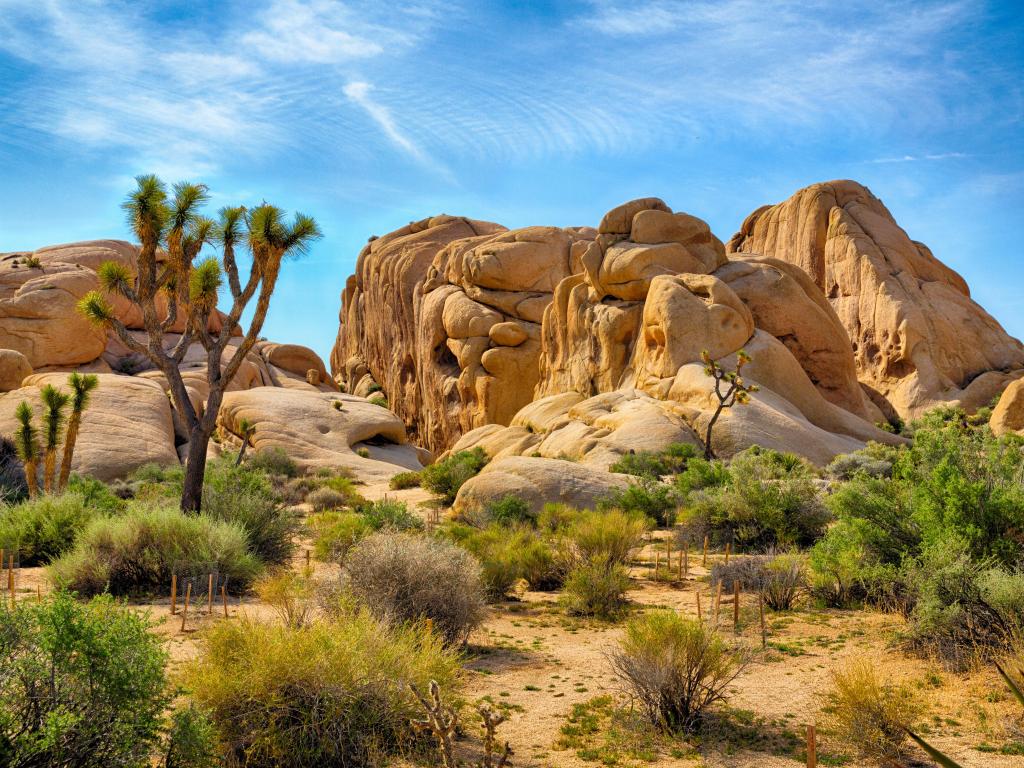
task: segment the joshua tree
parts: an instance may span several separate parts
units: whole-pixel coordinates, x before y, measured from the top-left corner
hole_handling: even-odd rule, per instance
[[[66,488],[69,479],[72,461],[83,412],[88,404],[92,390],[98,385],[98,377],[93,374],[82,375],[74,371],[69,377],[68,383],[72,390],[71,401],[72,408],[66,431],[63,455],[58,484],[58,491],[63,492]]]
[[[98,271],[103,291],[92,291],[80,301],[80,310],[93,321],[111,329],[130,350],[145,356],[165,375],[174,405],[189,432],[189,443],[180,508],[194,513],[200,509],[207,450],[226,387],[259,337],[284,257],[305,252],[320,233],[314,219],[299,213],[287,224],[282,210],[265,202],[250,210],[239,207],[221,209],[218,223],[200,215],[199,209],[209,199],[205,185],[177,183],[170,199],[162,182],[153,175],[137,177],[137,187],[123,205],[140,246],[136,272],[117,262],[105,262]],[[206,350],[209,393],[206,402],[196,409],[190,400],[178,367],[192,342],[198,342]],[[137,340],[118,318],[104,292],[122,296],[140,308],[148,343]],[[217,335],[208,330],[225,272],[232,303]],[[258,298],[248,330],[227,360],[224,355],[242,314],[253,295]],[[252,265],[246,282],[241,281],[234,250],[245,246],[251,251]],[[221,245],[222,260],[210,257],[194,263],[205,243]],[[184,332],[175,343],[164,338],[181,315],[185,320]],[[166,245],[166,261],[159,263],[157,248]],[[161,295],[168,307],[164,317],[157,302]]]
[[[726,371],[713,359],[707,350],[702,351],[701,357],[705,366],[704,371],[706,375],[713,378],[715,382],[715,393],[719,403],[706,428],[704,457],[708,460],[714,458],[712,443],[712,431],[723,410],[732,407],[735,403],[744,404],[749,403],[749,394],[760,390],[757,385],[745,383],[741,376],[741,368],[752,359],[742,348],[738,353],[735,371]],[[723,392],[723,381],[727,386]]]
[[[238,425],[242,434],[241,441],[241,446],[235,464],[236,467],[241,465],[251,438],[255,430],[255,426],[250,423],[247,419],[242,419]]]
[[[26,478],[30,499],[38,495],[38,486],[37,471],[39,456],[38,432],[33,422],[33,413],[31,407],[27,401],[22,401],[16,408],[15,414],[20,425],[15,433],[15,441],[17,450],[25,469]]]
[[[43,420],[45,440],[44,475],[44,490],[48,494],[54,490],[57,452],[66,420],[65,410],[70,400],[69,395],[48,384],[41,389],[41,395],[44,407]]]

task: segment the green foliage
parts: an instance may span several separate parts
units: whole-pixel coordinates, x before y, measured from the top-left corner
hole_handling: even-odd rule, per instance
[[[10,507],[0,507],[0,546],[9,553],[17,549],[22,566],[36,566],[45,564],[71,549],[77,536],[101,513],[86,504],[82,495],[74,491],[58,496],[41,496]]]
[[[299,529],[299,517],[281,503],[265,477],[244,466],[236,468],[228,459],[208,464],[206,483],[203,490],[202,513],[211,519],[240,526],[245,532],[250,553],[266,564],[283,564],[289,560],[294,550],[294,537]]]
[[[38,431],[33,422],[33,413],[31,407],[27,401],[21,401],[15,409],[15,415],[19,425],[15,433],[14,439],[17,452],[22,461],[27,464],[38,460],[40,451],[38,441],[39,437]]]
[[[361,539],[374,530],[366,517],[355,512],[329,511],[311,515],[308,519],[307,523],[312,533],[314,546],[314,554],[321,562],[343,562],[351,548]]]
[[[315,512],[320,512],[345,508],[349,505],[349,497],[343,493],[327,487],[320,487],[310,492],[306,497],[306,502],[311,505]]]
[[[907,731],[923,713],[924,709],[912,688],[883,680],[874,665],[865,659],[851,661],[847,667],[832,671],[832,688],[823,697],[823,724],[841,741],[857,752],[858,757],[885,765],[904,765],[910,754]]]
[[[630,586],[628,573],[622,565],[611,560],[607,556],[601,555],[583,562],[573,568],[566,576],[563,589],[562,602],[569,615],[597,618],[603,620],[612,620],[620,616],[628,603],[626,593]]]
[[[746,666],[747,658],[741,650],[730,648],[716,632],[700,622],[683,617],[671,610],[657,610],[632,620],[628,623],[619,647],[612,655],[611,660],[614,672],[637,700],[652,723],[670,732],[692,733],[696,730],[710,707],[726,698],[728,687]]]
[[[172,570],[180,574],[205,574],[215,570],[228,578],[235,587],[243,587],[255,577],[261,568],[259,560],[249,552],[247,534],[239,524],[219,521],[203,515],[187,515],[176,509],[155,507],[134,509],[118,517],[94,519],[79,535],[72,548],[51,565],[51,574],[57,584],[88,595],[109,591],[117,595],[139,595],[165,591],[170,583]]]
[[[363,611],[343,611],[337,618],[296,629],[277,623],[261,623],[249,618],[216,623],[203,638],[199,657],[187,666],[184,677],[197,703],[211,714],[225,757],[243,755],[248,768],[316,768],[320,766],[374,765],[374,761],[413,752],[424,743],[409,728],[409,720],[420,713],[409,684],[425,690],[432,679],[449,691],[456,690],[459,666],[457,653],[446,649],[439,635],[427,635],[418,626],[392,626]]]
[[[60,442],[66,420],[66,408],[70,400],[70,396],[48,383],[41,389],[40,393],[44,408],[43,415],[44,437],[45,446],[48,451],[56,449]]]
[[[171,698],[164,670],[166,655],[145,617],[114,602],[108,595],[84,603],[60,592],[41,603],[19,601],[17,609],[0,611],[0,764],[7,766],[74,766],[78,768],[145,768],[158,744],[163,724],[163,713]]]
[[[249,468],[263,471],[270,475],[282,475],[290,478],[298,476],[299,472],[297,464],[291,459],[283,448],[277,447],[265,447],[255,452],[247,461]]]
[[[687,462],[686,469],[673,480],[678,491],[683,494],[702,489],[729,485],[731,478],[727,467],[724,462],[698,457]]]
[[[607,511],[581,510],[560,525],[557,532],[561,533],[575,563],[582,563],[603,558],[612,563],[623,565],[628,563],[632,551],[640,545],[650,526],[648,518],[640,514],[611,509]]]
[[[520,497],[510,494],[488,504],[484,511],[485,519],[499,524],[506,525],[532,522],[535,516],[528,502]]]
[[[368,402],[379,407],[388,408],[388,402],[387,398],[379,394],[369,398]]]
[[[0,435],[0,505],[7,503],[14,503],[21,500],[27,496],[28,490],[24,469],[18,456],[18,450],[13,440]]]
[[[700,490],[692,490],[686,498],[683,512],[684,535],[696,541],[707,535],[714,542],[721,545],[731,542],[738,548],[759,549],[775,546],[808,546],[823,535],[830,516],[819,496],[811,468],[795,456],[768,450],[750,449],[735,456],[728,466],[728,483],[707,486]]]
[[[414,487],[419,487],[421,482],[420,472],[410,471],[398,473],[391,478],[389,482],[389,487],[393,490],[401,490]]]
[[[806,555],[795,551],[735,557],[727,564],[719,562],[712,566],[710,577],[712,584],[720,581],[728,590],[738,581],[744,590],[759,592],[763,597],[767,607],[776,611],[790,611],[807,591],[809,574]]]
[[[673,475],[681,473],[686,469],[688,462],[698,456],[698,450],[694,445],[687,443],[672,443],[663,450],[658,452],[642,451],[631,452],[623,456],[608,468],[611,472],[650,477],[656,479],[666,475]]]
[[[599,502],[599,510],[618,509],[628,513],[636,513],[647,516],[659,526],[670,526],[674,523],[680,499],[678,492],[671,486],[648,477],[641,477],[635,482],[631,482],[625,489],[615,489]]]
[[[483,529],[456,523],[445,530],[447,535],[475,556],[481,565],[483,583],[487,599],[497,601],[505,599],[515,584],[527,576],[529,563],[533,578],[537,581],[536,588],[540,588],[551,579],[558,580],[554,574],[537,572],[538,555],[535,548],[539,541],[535,532],[525,527],[511,527],[493,524]]]
[[[488,462],[488,458],[484,450],[478,447],[471,450],[458,452],[423,469],[420,474],[422,487],[438,496],[448,505],[453,503],[458,491],[467,480],[479,473]]]
[[[400,623],[430,619],[434,629],[448,643],[465,643],[470,632],[483,620],[485,608],[481,569],[475,559],[464,549],[441,539],[394,532],[381,532],[365,538],[356,545],[345,562],[345,575],[352,594],[366,605],[381,620]]]
[[[410,511],[405,502],[384,499],[360,504],[356,507],[356,511],[364,518],[373,530],[388,528],[401,531],[420,530],[424,527],[422,520]]]
[[[843,481],[850,480],[861,474],[871,477],[880,478],[888,477],[892,475],[893,464],[891,460],[875,455],[869,449],[846,454],[838,455],[826,466],[824,472],[830,478]]]
[[[109,486],[96,478],[74,474],[70,476],[66,492],[79,494],[82,498],[85,507],[99,514],[108,515],[121,514],[126,508],[126,504]]]
[[[164,759],[163,768],[215,768],[218,764],[216,757],[216,733],[213,723],[206,714],[194,706],[190,705],[172,712]]]
[[[79,301],[76,306],[78,312],[84,316],[95,325],[104,326],[116,317],[114,310],[108,300],[98,290],[93,290],[86,293]]]

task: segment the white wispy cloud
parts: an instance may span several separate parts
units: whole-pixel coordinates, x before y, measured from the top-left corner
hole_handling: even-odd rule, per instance
[[[945,152],[943,153],[938,153],[918,155],[906,155],[894,157],[887,157],[874,159],[868,162],[876,164],[884,164],[901,163],[923,161],[935,161],[951,159],[959,159],[971,157],[969,153],[955,152]]]

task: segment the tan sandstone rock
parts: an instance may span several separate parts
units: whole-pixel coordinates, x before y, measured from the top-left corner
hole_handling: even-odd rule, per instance
[[[728,245],[730,253],[752,253],[784,260],[802,268],[824,292],[851,339],[859,378],[875,402],[887,415],[911,418],[943,402],[972,410],[984,404],[1013,378],[1007,373],[1024,368],[1024,347],[971,299],[964,279],[936,259],[926,246],[909,238],[877,197],[854,181],[835,181],[809,186],[778,205],[762,207],[750,215]],[[979,381],[986,372],[994,375]]]
[[[1002,394],[992,414],[990,421],[990,428],[997,437],[1013,433],[1024,434],[1024,379],[1020,379],[1011,383]]]
[[[13,390],[21,387],[24,379],[33,373],[32,367],[25,356],[16,350],[0,349],[0,392]]]
[[[178,464],[170,404],[160,385],[142,378],[99,373],[99,384],[92,394],[90,403],[84,414],[72,465],[72,471],[106,480],[122,477],[149,462],[166,466]],[[18,426],[13,412],[21,401],[28,400],[37,415],[37,424],[41,426],[40,389],[47,384],[68,390],[66,374],[35,374],[26,379],[22,388],[0,395],[0,434],[11,434]]]

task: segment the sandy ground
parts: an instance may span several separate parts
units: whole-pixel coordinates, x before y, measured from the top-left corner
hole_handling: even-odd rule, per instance
[[[994,671],[985,670],[957,676],[898,650],[896,641],[902,619],[877,612],[800,610],[785,614],[768,613],[768,650],[762,651],[756,599],[746,594],[741,599],[741,641],[750,647],[755,660],[736,681],[727,706],[738,727],[722,726],[691,746],[679,742],[676,750],[661,748],[656,765],[719,768],[789,768],[805,764],[799,745],[807,724],[818,721],[821,691],[828,687],[830,670],[854,657],[865,657],[895,677],[918,687],[930,704],[931,741],[968,767],[1020,768],[1024,757],[995,755],[975,749],[980,744],[1001,744],[1015,708]],[[570,620],[559,607],[555,594],[527,592],[519,600],[493,606],[486,622],[472,635],[466,654],[465,692],[468,702],[486,697],[507,711],[508,719],[499,732],[516,750],[512,765],[578,768],[603,764],[581,759],[574,749],[559,748],[559,737],[573,706],[607,694],[623,707],[628,702],[613,676],[608,656],[621,632],[621,625]],[[696,555],[688,579],[671,583],[652,580],[653,547],[646,547],[632,571],[634,612],[649,606],[669,607],[696,617],[695,591],[701,591],[704,620],[713,620],[713,596]],[[203,627],[225,619],[223,602],[216,600],[209,614],[204,593],[197,605],[193,603],[183,632],[180,610],[172,617],[168,598],[136,604],[149,611],[159,633],[166,638],[173,668],[193,655]],[[28,601],[49,590],[44,568],[18,570],[16,595]],[[227,621],[244,613],[271,619],[273,610],[251,598],[229,598]],[[396,492],[381,486],[360,488],[370,498],[390,497],[408,501],[411,507],[429,498],[420,488]],[[859,765],[855,758],[839,763],[828,760],[843,751],[819,733],[819,754],[826,756],[821,764]],[[732,636],[732,605],[723,604],[719,623],[725,635]],[[316,577],[335,577],[338,567],[311,561]],[[308,541],[299,546],[293,566],[304,567]],[[651,762],[621,760],[604,764],[639,765]],[[469,734],[477,732],[476,724],[467,716]],[[469,736],[467,746],[472,749],[475,736]]]

